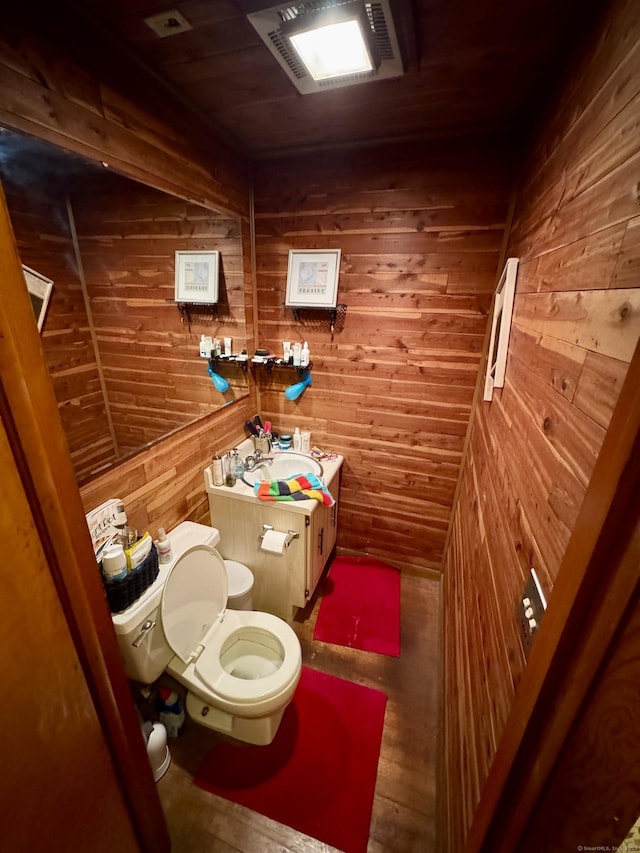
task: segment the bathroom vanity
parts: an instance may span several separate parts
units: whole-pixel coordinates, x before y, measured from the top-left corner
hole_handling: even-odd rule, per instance
[[[248,566],[254,574],[253,602],[256,609],[272,613],[288,621],[292,620],[298,608],[305,607],[314,592],[336,542],[340,475],[343,457],[339,456],[335,459],[321,462],[324,480],[336,503],[330,507],[312,499],[300,501],[262,501],[254,495],[253,488],[240,480],[232,487],[214,485],[211,467],[205,469],[204,474],[209,503],[211,525],[220,531],[221,538],[218,549],[224,558],[238,561]],[[291,534],[289,543],[280,554],[262,550],[262,536],[266,525],[277,531]],[[251,451],[252,445],[250,441],[247,446],[241,445],[239,454],[244,458]]]

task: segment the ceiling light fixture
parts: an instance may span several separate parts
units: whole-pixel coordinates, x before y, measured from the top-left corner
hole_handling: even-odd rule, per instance
[[[401,76],[404,71],[389,0],[311,0],[268,8],[261,8],[263,0],[238,0],[242,6],[253,6],[252,11],[247,7],[248,19],[298,90],[304,94]]]
[[[371,38],[371,28],[362,6],[353,4],[349,7],[326,8],[318,12],[304,13],[283,24],[282,30],[315,82],[357,74],[370,74],[379,65]]]

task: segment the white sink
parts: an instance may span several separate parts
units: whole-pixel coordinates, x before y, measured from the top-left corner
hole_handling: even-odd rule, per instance
[[[300,474],[312,473],[319,477],[323,477],[323,469],[320,463],[308,456],[290,451],[281,451],[273,454],[273,460],[262,460],[252,471],[245,471],[243,478],[244,482],[250,486],[259,481],[284,480]]]

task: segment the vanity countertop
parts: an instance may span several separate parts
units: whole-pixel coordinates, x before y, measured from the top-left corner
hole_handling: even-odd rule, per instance
[[[260,500],[254,494],[253,487],[248,485],[242,480],[237,480],[234,486],[230,487],[225,485],[218,486],[213,484],[213,478],[211,466],[204,469],[206,492],[232,498],[241,501],[255,502]],[[336,458],[325,460],[317,460],[323,469],[323,479],[325,483],[329,484],[341,467],[344,461],[343,456],[337,454]],[[288,501],[274,502],[293,511],[307,513],[319,505],[318,501],[310,499],[302,501]],[[239,455],[243,459],[254,451],[252,439],[248,438],[238,446]],[[288,451],[277,451],[273,452],[287,453]]]

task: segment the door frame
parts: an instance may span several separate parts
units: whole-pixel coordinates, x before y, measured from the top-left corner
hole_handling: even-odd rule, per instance
[[[0,279],[2,286],[0,305],[0,413],[47,559],[48,564],[80,661],[141,849],[161,853],[170,849],[170,839],[141,733],[140,724],[118,648],[112,621],[98,572],[78,487],[27,289],[3,191],[0,186]]]

